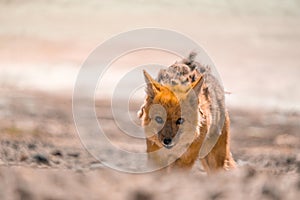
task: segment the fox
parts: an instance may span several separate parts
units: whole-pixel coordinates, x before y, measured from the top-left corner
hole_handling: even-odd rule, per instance
[[[153,79],[144,69],[143,73],[146,84],[145,92],[146,96],[143,104],[138,112],[139,117],[146,136],[146,149],[148,156],[148,160],[153,164],[163,167],[182,169],[191,169],[197,160],[200,160],[205,171],[209,174],[222,170],[230,170],[236,168],[236,164],[232,156],[230,149],[230,118],[225,106],[225,95],[223,87],[215,76],[213,75],[209,66],[203,66],[195,59],[197,54],[195,52],[191,52],[188,57],[176,62],[165,69],[160,70],[156,79]]]

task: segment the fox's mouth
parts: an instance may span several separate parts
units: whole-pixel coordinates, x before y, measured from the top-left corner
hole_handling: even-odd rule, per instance
[[[175,144],[171,138],[166,138],[162,140],[162,143],[165,148],[170,149],[175,145]]]
[[[174,145],[174,143],[173,143],[169,145],[167,145],[163,144],[164,147],[168,149],[171,149]]]

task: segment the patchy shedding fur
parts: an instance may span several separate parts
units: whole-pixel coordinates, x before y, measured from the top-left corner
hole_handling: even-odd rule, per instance
[[[147,85],[146,91],[147,95],[144,103],[139,112],[139,116],[142,120],[147,138],[147,151],[149,154],[149,159],[155,162],[165,162],[172,154],[173,146],[180,146],[177,148],[185,148],[185,152],[179,157],[175,161],[172,165],[181,168],[188,168],[192,167],[195,161],[200,157],[203,166],[208,173],[221,169],[227,170],[235,167],[235,163],[230,152],[229,139],[230,135],[229,130],[230,123],[228,114],[225,107],[225,102],[224,91],[218,80],[212,75],[209,67],[205,67],[195,61],[196,53],[191,53],[188,57],[179,62],[177,62],[166,69],[160,70],[157,79],[153,80],[147,72],[144,72],[145,78]],[[152,109],[152,105],[161,105],[163,109]],[[163,155],[159,150],[164,147],[169,151],[164,151]]]

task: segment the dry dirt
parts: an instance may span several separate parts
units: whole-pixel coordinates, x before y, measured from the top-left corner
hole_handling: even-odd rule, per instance
[[[176,172],[166,173],[156,172],[144,174],[131,174],[115,171],[103,165],[91,156],[82,146],[75,130],[71,109],[71,100],[57,96],[51,96],[41,93],[16,91],[2,96],[0,108],[1,113],[0,164],[0,199],[161,199],[165,198],[173,199],[297,199],[300,194],[300,166],[299,113],[274,111],[246,110],[228,108],[231,116],[232,146],[232,153],[238,164],[238,169],[231,171],[208,176],[202,171],[201,166],[196,166],[191,172]],[[97,103],[97,109],[109,110],[109,103],[101,101]],[[105,119],[113,122],[113,117],[106,114]],[[123,146],[131,144],[124,141]],[[136,111],[133,107],[132,112]]]
[[[69,0],[0,0],[0,200],[39,199],[53,200],[72,199],[130,199],[134,200],[177,199],[276,199],[300,199],[300,91],[297,87],[299,83],[300,63],[300,5],[298,0],[274,1],[264,0],[255,2],[250,0],[239,1],[191,0],[184,1],[164,0],[140,1],[131,0],[91,1]],[[77,73],[82,63],[97,45],[118,33],[142,27],[159,27],[173,30],[183,33],[202,45],[214,61],[222,78],[226,90],[233,93],[226,98],[231,120],[231,143],[233,155],[239,166],[234,171],[208,176],[204,173],[199,163],[189,172],[133,174],[118,172],[105,166],[94,158],[83,148],[76,131],[73,120],[71,95]],[[121,146],[127,149],[145,150],[143,141],[134,145],[119,134],[113,125],[114,121],[107,101],[98,101],[96,105],[99,120],[103,120],[105,130],[110,131],[112,138]],[[136,66],[147,63],[162,63],[168,65],[176,61],[164,55],[146,52],[124,59],[119,66]],[[135,115],[139,103],[135,102],[131,108],[131,114]],[[113,87],[109,84],[107,90],[111,91]]]

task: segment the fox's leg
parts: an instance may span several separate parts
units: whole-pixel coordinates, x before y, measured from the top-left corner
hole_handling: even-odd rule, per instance
[[[218,140],[218,141],[210,153],[203,159],[201,159],[201,162],[205,170],[209,173],[222,169],[227,170],[235,168],[236,165],[234,160],[232,157],[230,150],[230,140],[229,142],[230,136],[230,130],[229,132],[230,122],[228,114],[229,113],[226,113],[226,117],[224,127],[223,125],[222,133]]]

